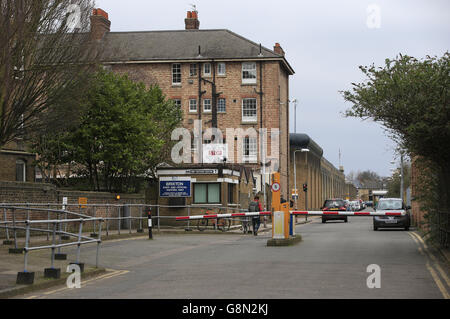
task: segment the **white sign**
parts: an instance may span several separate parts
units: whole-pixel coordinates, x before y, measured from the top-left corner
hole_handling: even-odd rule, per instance
[[[281,188],[279,183],[273,183],[272,187],[272,191],[277,192],[281,189],[279,188]]]
[[[212,164],[223,163],[224,161],[228,156],[228,145],[226,144],[204,144],[203,147],[203,163],[208,164]]]
[[[62,205],[62,210],[65,210],[66,208],[67,203],[68,205],[68,199],[67,197],[63,197],[62,201],[63,207]]]

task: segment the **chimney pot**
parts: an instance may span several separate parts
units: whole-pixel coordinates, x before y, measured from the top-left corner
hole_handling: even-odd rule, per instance
[[[109,17],[108,13],[103,10],[99,8],[95,9],[93,9],[93,14],[90,18],[91,22],[91,38],[94,40],[99,40],[103,38],[106,33],[111,31],[110,30],[111,22],[109,21]]]
[[[195,11],[188,11],[187,13],[187,17],[185,20],[185,29],[188,30],[198,30],[200,25],[200,23],[198,19],[198,13]]]
[[[279,43],[275,43],[274,50],[274,52],[283,56],[285,56],[285,52],[284,51]]]

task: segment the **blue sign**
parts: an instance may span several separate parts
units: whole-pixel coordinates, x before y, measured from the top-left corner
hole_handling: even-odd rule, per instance
[[[191,197],[191,181],[189,180],[160,180],[160,186],[159,184],[160,193],[160,197]]]

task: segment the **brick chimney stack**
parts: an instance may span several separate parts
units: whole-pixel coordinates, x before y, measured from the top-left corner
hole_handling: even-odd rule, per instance
[[[274,47],[274,52],[283,56],[285,56],[285,53],[283,49],[282,48],[279,43],[276,43]]]
[[[187,17],[185,20],[185,29],[188,30],[198,30],[200,25],[200,21],[198,19],[198,12],[196,11],[188,11],[187,13]]]
[[[93,14],[90,18],[91,22],[91,38],[94,40],[101,40],[107,32],[110,32],[111,21],[108,20],[108,13],[103,10],[99,8],[97,9],[93,9]]]

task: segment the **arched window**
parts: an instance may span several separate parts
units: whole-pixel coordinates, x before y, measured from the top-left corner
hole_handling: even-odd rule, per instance
[[[16,161],[16,181],[22,182],[26,182],[26,163],[24,160],[20,160],[20,159]]]

